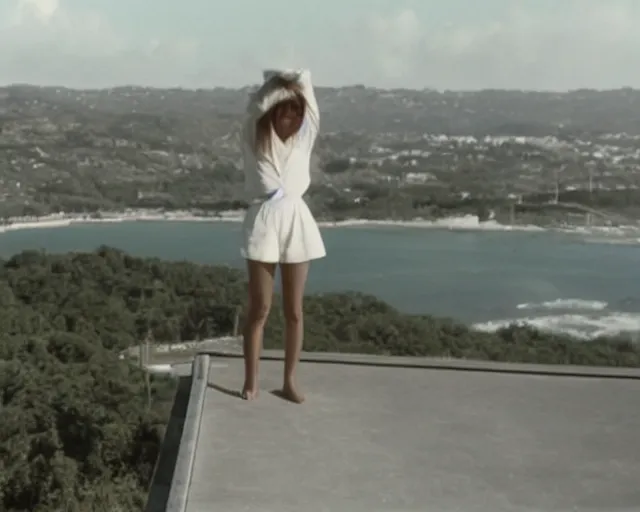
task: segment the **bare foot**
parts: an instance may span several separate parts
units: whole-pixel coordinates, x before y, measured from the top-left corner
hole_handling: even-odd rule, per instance
[[[241,395],[243,399],[249,401],[253,400],[258,397],[258,395],[259,391],[258,386],[245,384],[242,391]]]
[[[282,389],[282,397],[294,403],[298,404],[302,404],[305,400],[305,396],[297,390],[295,384],[285,384]]]

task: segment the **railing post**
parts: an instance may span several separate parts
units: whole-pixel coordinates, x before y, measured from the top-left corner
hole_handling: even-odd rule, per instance
[[[237,337],[238,335],[240,317],[242,309],[241,305],[236,307],[236,308],[234,320],[233,333],[233,337]]]

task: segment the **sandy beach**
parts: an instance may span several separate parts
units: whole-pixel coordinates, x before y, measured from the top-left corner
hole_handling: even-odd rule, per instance
[[[640,225],[608,227],[594,227],[567,226],[548,228],[532,225],[505,225],[493,220],[480,222],[477,216],[467,215],[434,220],[415,219],[406,221],[384,220],[350,219],[342,221],[319,221],[319,225],[324,228],[365,227],[394,227],[468,231],[495,231],[540,232],[550,231],[584,236],[587,242],[633,243],[640,243]],[[119,212],[100,212],[98,216],[83,214],[59,213],[41,217],[17,217],[5,219],[0,226],[0,233],[30,229],[45,229],[67,227],[76,224],[89,224],[131,222],[156,222],[160,221],[175,222],[242,222],[244,215],[243,210],[221,212],[216,215],[199,215],[189,211],[178,211],[166,212],[155,210],[131,210]]]

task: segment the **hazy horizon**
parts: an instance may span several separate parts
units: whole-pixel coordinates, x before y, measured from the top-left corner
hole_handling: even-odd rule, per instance
[[[472,89],[444,89],[405,87],[382,87],[364,84],[325,85],[317,82],[314,87],[321,89],[338,89],[362,87],[373,90],[384,91],[397,91],[401,90],[414,91],[429,91],[443,94],[447,92],[458,93],[503,92],[515,92],[549,94],[567,94],[582,91],[598,92],[602,93],[626,90],[640,91],[640,87],[631,87],[623,86],[614,88],[602,89],[585,87],[573,89],[556,90],[552,89],[530,89],[524,88],[518,89],[496,88]],[[22,83],[17,82],[4,84],[0,83],[0,90],[15,87],[30,87],[50,89],[61,89],[73,91],[105,91],[130,88],[135,89],[156,90],[204,91],[220,89],[231,90],[241,90],[260,86],[258,82],[237,86],[212,85],[207,87],[169,86],[158,86],[130,83],[117,84],[98,87],[76,87],[59,84],[44,84]]]
[[[258,82],[265,67],[305,67],[311,69],[316,83],[330,88],[360,84],[381,89],[478,91],[488,89],[562,92],[579,89],[611,90],[627,87],[640,88],[640,68],[632,64],[640,60],[640,33],[635,26],[640,17],[640,2],[633,0],[487,0],[472,5],[466,0],[353,0],[344,4],[334,0],[308,0],[302,9],[300,1],[272,0],[267,3],[226,2],[219,4],[204,0],[20,0],[4,0],[0,6],[0,63],[0,82],[15,84],[101,89],[129,85],[160,88],[210,89],[215,87],[238,88]]]

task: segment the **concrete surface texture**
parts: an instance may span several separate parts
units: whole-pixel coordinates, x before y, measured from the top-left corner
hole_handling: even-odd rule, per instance
[[[282,362],[265,360],[261,365],[261,394],[255,402],[243,402],[236,394],[242,384],[243,370],[241,359],[212,360],[186,508],[187,512],[294,512],[418,511],[423,512],[619,512],[640,510],[640,381],[566,376],[562,377],[331,364],[302,363],[299,376],[308,400],[302,405],[291,404],[270,393],[281,385]]]

